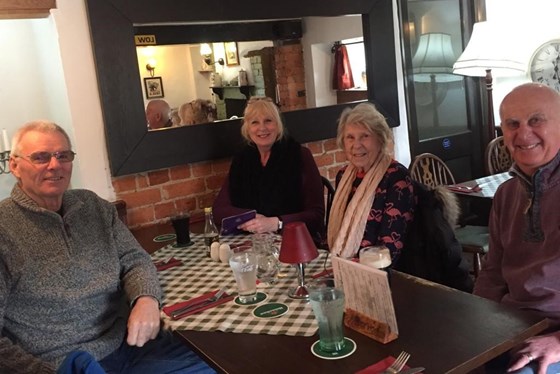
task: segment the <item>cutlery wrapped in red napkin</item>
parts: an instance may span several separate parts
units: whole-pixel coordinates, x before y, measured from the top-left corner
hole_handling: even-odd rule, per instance
[[[236,296],[226,293],[224,293],[222,297],[217,300],[213,302],[207,303],[203,302],[207,300],[216,294],[220,290],[215,290],[192,299],[169,306],[163,308],[163,312],[168,316],[175,320],[180,319],[193,314],[198,313],[202,311],[222,304],[230,301]],[[197,304],[200,303],[200,305],[194,307],[183,313],[173,317],[173,312],[179,309],[193,305]]]
[[[462,185],[457,184],[455,185],[448,185],[447,188],[453,192],[468,193],[480,192],[483,189],[478,185],[473,187]]]
[[[377,374],[381,373],[387,369],[395,361],[395,357],[391,356],[388,356],[382,360],[368,367],[356,372],[355,374]],[[409,368],[409,367],[405,365],[403,369],[405,369]]]
[[[172,267],[182,265],[182,261],[173,257],[171,259],[167,260],[154,261],[154,265],[156,266],[157,271],[162,271]]]

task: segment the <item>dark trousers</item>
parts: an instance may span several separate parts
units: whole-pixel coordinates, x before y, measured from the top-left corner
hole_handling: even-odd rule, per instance
[[[107,374],[144,374],[155,373],[159,374],[208,373],[216,373],[204,361],[177,338],[173,336],[171,332],[165,331],[161,331],[157,338],[148,342],[143,347],[129,346],[125,340],[118,349],[99,362]]]

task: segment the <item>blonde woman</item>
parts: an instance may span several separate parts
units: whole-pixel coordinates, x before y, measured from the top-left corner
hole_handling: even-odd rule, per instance
[[[373,245],[385,245],[390,251],[393,263],[395,263],[404,245],[408,225],[413,221],[415,201],[414,191],[408,169],[393,159],[394,140],[392,132],[382,114],[371,103],[362,103],[351,109],[345,109],[340,116],[337,133],[337,143],[344,150],[348,163],[336,176],[336,191],[329,219],[328,234],[328,244],[332,253],[346,258],[357,257],[360,248]]]
[[[257,233],[278,231],[286,223],[296,221],[304,221],[312,235],[318,242],[323,233],[324,209],[324,198],[321,178],[311,152],[286,135],[278,108],[270,98],[253,98],[248,101],[244,114],[241,132],[247,143],[241,151],[233,159],[229,173],[214,204],[214,216],[219,222],[222,218],[255,209],[258,216],[239,227],[244,230]]]

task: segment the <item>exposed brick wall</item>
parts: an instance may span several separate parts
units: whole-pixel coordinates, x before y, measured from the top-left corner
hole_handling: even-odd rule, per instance
[[[188,212],[194,217],[202,216],[204,207],[211,206],[229,170],[230,158],[215,161],[195,163],[119,177],[113,178],[112,182],[118,199],[123,199],[127,203],[128,223],[130,228],[150,225],[168,220],[172,216],[180,212]],[[344,153],[337,148],[335,138],[327,140],[303,144],[311,150],[321,174],[333,182],[337,172],[345,162]]]

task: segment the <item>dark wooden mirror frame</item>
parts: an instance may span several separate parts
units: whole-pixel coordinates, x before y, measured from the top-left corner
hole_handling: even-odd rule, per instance
[[[385,0],[286,0],[263,4],[262,0],[239,0],[233,3],[227,0],[216,0],[207,5],[188,6],[186,2],[178,0],[86,0],[104,120],[111,174],[116,176],[163,168],[187,163],[230,157],[242,142],[240,134],[240,120],[152,131],[147,131],[144,109],[139,103],[143,102],[133,35],[135,24],[233,21],[296,18],[314,16],[338,16],[350,14],[362,14],[366,58],[369,101],[377,103],[388,117],[392,126],[396,126],[399,111],[395,51],[392,2]],[[288,112],[283,114],[289,133],[301,143],[336,137],[336,121],[346,104]]]

